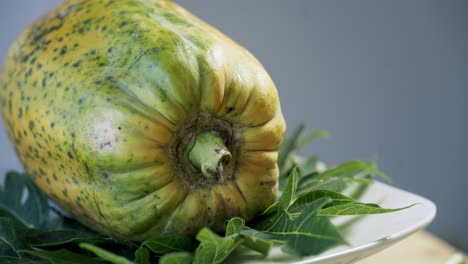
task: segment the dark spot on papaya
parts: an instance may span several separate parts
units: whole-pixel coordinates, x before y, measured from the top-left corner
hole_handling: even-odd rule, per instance
[[[83,60],[80,60],[78,61],[73,64],[72,63],[72,67],[76,68],[79,67],[82,61]]]
[[[87,19],[83,21],[83,25],[84,24],[86,25],[90,23],[92,19]]]
[[[62,47],[60,54],[61,55],[63,56],[64,55],[67,53],[67,46],[65,45],[66,46]]]
[[[113,48],[112,47],[108,49],[108,52],[111,53],[113,52]]]
[[[28,68],[30,69],[25,73],[25,77],[26,79],[30,76],[32,75],[32,68]]]
[[[38,63],[37,66],[38,69],[40,69],[44,66],[40,63]]]
[[[66,188],[62,190],[63,195],[66,197],[68,196],[68,191]]]
[[[56,48],[53,49],[53,52],[57,52],[58,50],[57,46]]]
[[[21,119],[23,116],[23,109],[20,107],[18,110],[18,119]]]
[[[56,88],[60,88],[62,86],[62,82],[60,81],[59,81],[56,86],[58,87]]]
[[[47,35],[51,33],[60,29],[63,25],[63,23],[60,23],[60,24],[52,26],[48,28],[43,29],[41,28],[39,29],[39,33],[35,36],[34,36],[33,40],[34,42],[38,42]]]
[[[68,151],[67,154],[70,159],[74,159],[74,157],[71,151]]]
[[[54,128],[55,126],[55,122],[51,122],[50,125],[51,128]]]
[[[47,84],[47,77],[45,76],[42,80],[42,88],[46,88]]]
[[[98,65],[99,67],[103,67],[106,66],[106,63],[99,63]]]
[[[32,65],[36,62],[37,58],[35,56],[30,62],[31,66]]]
[[[81,98],[78,100],[78,104],[80,105],[83,104],[84,100],[85,99]]]
[[[93,55],[97,54],[96,53],[96,50],[92,49],[94,50],[91,50],[90,54]]]
[[[30,55],[26,55],[24,56],[23,56],[22,60],[23,62],[27,62],[29,59]]]
[[[29,129],[32,130],[34,129],[35,125],[34,121],[30,120],[28,126]]]
[[[108,173],[104,172],[101,174],[104,179],[108,179],[109,176]]]
[[[49,77],[53,77],[54,76],[54,72],[50,72],[52,73],[49,73]]]
[[[79,43],[74,43],[74,46],[75,48],[79,46]]]

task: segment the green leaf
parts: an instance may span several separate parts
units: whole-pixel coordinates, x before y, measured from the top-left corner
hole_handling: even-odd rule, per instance
[[[310,132],[304,137],[300,139],[297,143],[296,147],[296,151],[300,150],[308,144],[314,140],[321,138],[325,138],[329,137],[329,135],[328,131],[323,130],[319,129],[317,129]]]
[[[323,130],[318,129],[310,132],[305,136],[302,135],[305,129],[305,125],[301,124],[293,133],[293,135],[285,140],[280,148],[278,156],[278,165],[280,169],[280,179],[282,184],[282,177],[289,174],[289,171],[292,166],[293,162],[292,160],[298,151],[315,139],[320,138],[328,137],[328,132]]]
[[[333,177],[335,178],[329,178],[325,180],[319,180],[316,178],[311,179],[307,182],[306,183],[302,183],[298,188],[298,193],[302,194],[308,192],[316,190],[327,190],[337,192],[341,192],[345,190],[350,184],[350,182],[345,178]],[[318,174],[315,176],[318,177]]]
[[[299,196],[291,207],[291,211],[294,212],[300,211],[304,207],[316,200],[326,197],[330,199],[330,201],[317,211],[317,216],[326,216],[355,215],[360,215],[379,214],[393,212],[408,208],[413,205],[401,208],[386,209],[379,206],[375,204],[369,204],[361,203],[351,197],[346,196],[340,193],[335,192],[326,190],[316,190]]]
[[[24,174],[13,172],[8,172],[6,175],[3,186],[0,190],[0,207],[7,211],[26,225],[35,227],[41,229],[45,229],[47,225],[49,214],[49,207],[47,198],[28,176]]]
[[[137,249],[135,253],[135,259],[134,263],[137,264],[150,264],[150,253],[148,249],[144,247],[141,247]]]
[[[0,256],[0,263],[5,264],[48,264],[50,263],[44,260],[32,260],[21,258],[12,257],[4,256]]]
[[[157,237],[144,241],[142,245],[147,247],[153,252],[157,254],[164,254],[173,252],[186,251],[191,251],[195,249],[196,245],[194,239],[190,237],[181,235],[167,235],[163,236]]]
[[[93,252],[96,255],[102,259],[112,263],[115,264],[131,264],[133,263],[126,258],[116,254],[112,252],[99,247],[88,243],[81,243],[79,244],[80,248]]]
[[[243,241],[238,234],[236,234],[226,237],[221,237],[209,229],[204,227],[197,235],[196,237],[200,244],[196,250],[194,260],[194,264],[220,263],[236,249]]]
[[[250,249],[260,253],[264,256],[268,256],[269,253],[273,245],[273,241],[269,240],[262,239],[254,236],[250,236],[249,234],[241,234],[244,239],[242,245]]]
[[[299,177],[301,178],[307,175],[309,175],[315,172],[317,172],[317,168],[318,160],[316,156],[311,156],[304,161],[302,162],[296,162],[295,164],[299,169]]]
[[[245,225],[245,220],[239,217],[233,217],[235,218],[231,218],[227,223],[226,232],[225,236],[228,236],[238,234],[242,231]]]
[[[185,252],[178,252],[176,253],[170,253],[165,255],[160,258],[159,263],[160,264],[190,264],[193,262],[193,258],[192,254]]]
[[[355,215],[363,215],[380,214],[393,212],[402,210],[413,206],[415,204],[400,208],[396,208],[390,209],[382,208],[376,204],[367,204],[355,202],[349,202],[349,201],[345,203],[321,209],[317,214],[320,216],[332,216]]]
[[[287,161],[292,155],[298,142],[299,142],[301,134],[302,134],[305,128],[305,124],[301,124],[293,133],[293,135],[289,138],[285,139],[279,150],[278,155],[278,165],[280,169],[280,175],[283,175],[286,169],[286,165]]]
[[[56,251],[43,251],[23,250],[19,250],[20,253],[38,257],[42,259],[46,260],[51,264],[84,264],[82,263],[91,264],[104,264],[108,263],[103,259],[93,258],[80,254],[69,251],[64,249],[61,249]]]
[[[364,173],[378,176],[385,180],[389,180],[388,176],[379,170],[374,166],[365,162],[357,160],[352,160],[354,161],[349,161],[342,164],[334,168],[329,169],[321,174],[319,175],[319,179],[323,180],[328,178],[337,177],[342,177],[351,175],[355,175],[359,173]]]
[[[279,201],[279,207],[285,209],[289,208],[294,198],[297,186],[298,179],[298,175],[297,168],[294,168],[290,174],[288,178],[288,181]]]
[[[324,197],[329,198],[330,198],[330,202],[323,206],[326,208],[337,204],[339,204],[351,202],[355,202],[355,200],[354,199],[341,194],[336,192],[325,190],[316,190],[299,196],[295,201],[291,208],[294,212],[301,208],[305,206],[306,206],[314,201]]]
[[[269,221],[257,230],[249,229],[242,231],[241,234],[246,236],[257,237],[261,239],[274,240],[286,243],[282,250],[289,254],[301,256],[306,256],[320,253],[328,249],[333,246],[346,243],[328,218],[316,216],[316,212],[331,200],[327,198],[321,198],[316,200],[304,207],[297,218],[295,220],[286,210],[280,210],[277,215],[272,217],[273,221]]]
[[[276,212],[277,212],[277,211],[279,207],[279,201],[277,201],[272,204],[259,215],[260,216],[262,216],[272,214]]]
[[[82,233],[82,232],[74,230],[53,230],[55,231],[39,232],[28,237],[28,242],[31,246],[38,247],[54,246],[61,245],[73,242],[77,242],[77,243],[86,241],[87,242],[94,241],[96,242],[105,240],[106,237],[95,234]]]
[[[24,226],[22,223],[20,223],[13,219],[4,217],[0,217],[0,256],[4,256],[19,257],[18,250],[23,249],[29,249],[30,247],[28,246],[27,239],[28,234],[34,231]]]

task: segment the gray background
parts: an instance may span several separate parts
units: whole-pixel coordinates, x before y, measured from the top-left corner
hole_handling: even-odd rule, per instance
[[[179,0],[178,2],[252,51],[265,66],[276,83],[281,97],[283,109],[290,131],[303,121],[311,128],[324,128],[331,132],[331,138],[315,143],[304,151],[305,154],[318,153],[325,161],[334,164],[351,159],[370,159],[375,153],[379,157],[381,169],[392,177],[395,185],[430,198],[438,204],[438,216],[429,229],[458,247],[468,250],[468,211],[466,193],[468,178],[466,166],[468,162],[468,107],[465,102],[468,98],[468,1],[456,0],[398,0],[388,1],[378,0],[347,1],[267,0],[259,1]],[[17,0],[0,2],[0,61],[4,59],[9,44],[22,29],[44,12],[62,1],[56,0]],[[8,169],[21,169],[4,131],[0,124],[0,175]]]

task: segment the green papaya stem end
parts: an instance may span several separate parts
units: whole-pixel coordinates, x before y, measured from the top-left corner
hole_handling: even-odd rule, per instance
[[[231,160],[232,156],[225,144],[223,139],[220,134],[214,131],[205,131],[196,135],[192,146],[188,150],[188,158],[192,164],[197,170],[201,171],[202,175],[210,181],[224,182],[225,180],[223,176],[223,166],[227,164]]]

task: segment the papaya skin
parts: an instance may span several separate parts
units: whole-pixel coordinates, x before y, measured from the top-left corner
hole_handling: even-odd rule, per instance
[[[26,171],[50,198],[84,224],[99,232],[120,238],[138,241],[162,234],[184,234],[193,235],[205,226],[220,232],[225,229],[225,220],[237,216],[250,220],[275,201],[278,184],[277,152],[286,129],[277,92],[273,82],[261,64],[246,50],[214,28],[194,16],[173,2],[162,0],[113,0],[94,1],[72,0],[64,3],[28,27],[11,46],[4,65],[0,93],[1,107],[7,133]],[[223,171],[223,181],[208,181],[187,157],[187,147],[202,132],[209,131],[221,137],[232,156]]]

